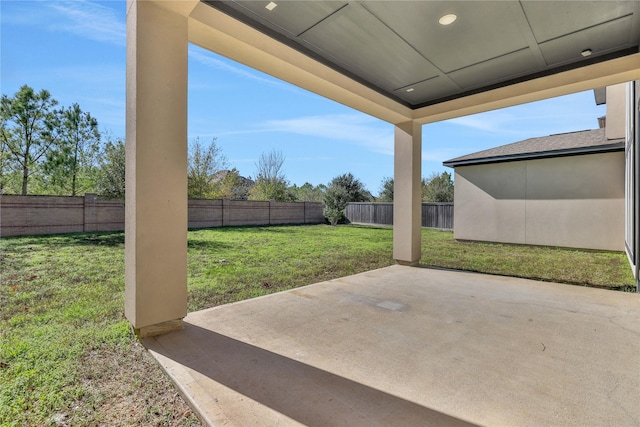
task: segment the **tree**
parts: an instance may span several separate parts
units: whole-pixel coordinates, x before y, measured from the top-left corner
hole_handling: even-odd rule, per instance
[[[119,139],[114,142],[108,140],[105,145],[104,150],[100,156],[100,162],[96,187],[99,194],[106,197],[116,199],[124,199],[125,195],[125,145],[123,141]]]
[[[379,192],[378,200],[382,202],[393,202],[394,198],[394,178],[387,177],[382,180]]]
[[[348,193],[344,187],[333,185],[330,184],[325,193],[324,198],[325,206],[323,210],[323,214],[329,221],[332,226],[334,226],[345,219],[344,209],[349,201]]]
[[[52,143],[48,130],[47,123],[53,119],[52,109],[57,103],[45,89],[37,93],[29,86],[23,85],[13,97],[3,95],[0,99],[0,140],[9,154],[7,160],[13,163],[21,172],[21,194],[25,196],[28,192],[28,184],[30,176],[36,172],[38,165],[47,153]]]
[[[10,158],[11,154],[8,149],[7,145],[2,138],[0,141],[0,194],[4,194],[6,190],[10,187],[14,174],[12,168],[12,163]],[[0,129],[2,126],[0,123]]]
[[[285,158],[281,151],[273,150],[267,153],[262,153],[256,165],[257,173],[256,181],[250,191],[249,198],[253,200],[295,201],[295,196],[288,189],[288,182],[282,169]]]
[[[249,195],[249,190],[253,182],[248,178],[241,177],[236,167],[230,170],[221,172],[224,176],[220,179],[220,183],[218,191],[216,194],[216,198],[225,198],[239,200],[247,200]]]
[[[423,180],[422,199],[427,202],[454,202],[454,185],[449,172],[442,172],[442,174],[432,173],[429,178]]]
[[[366,189],[363,183],[354,177],[350,172],[336,177],[331,181],[329,187],[334,186],[339,186],[344,188],[348,196],[349,202],[364,202],[371,201],[373,197]]]
[[[199,137],[196,137],[191,145],[189,150],[188,169],[188,198],[214,198],[220,183],[215,179],[217,173],[224,169],[228,168],[228,162],[226,156],[223,155],[222,150],[217,144],[217,138],[212,138],[211,142],[207,145],[201,144]]]
[[[324,195],[327,188],[324,184],[320,184],[314,187],[311,183],[305,182],[301,187],[293,186],[290,189],[295,195],[297,201],[310,202],[324,202]]]
[[[92,177],[95,167],[95,160],[100,146],[100,134],[98,130],[98,121],[87,112],[83,112],[76,102],[71,107],[67,109],[63,108],[54,112],[54,116],[48,123],[48,134],[55,148],[49,150],[44,168],[52,186],[58,189],[57,194],[70,193],[73,197],[80,191],[86,191],[93,187]]]
[[[372,200],[372,196],[365,188],[363,184],[350,173],[334,177],[329,184],[324,196],[325,206],[323,213],[329,220],[332,225],[336,225],[339,222],[345,220],[344,211],[348,202],[363,202]]]

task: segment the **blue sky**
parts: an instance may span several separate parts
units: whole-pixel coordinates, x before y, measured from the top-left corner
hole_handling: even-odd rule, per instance
[[[336,175],[351,171],[373,193],[377,195],[382,178],[393,175],[393,126],[192,45],[189,49],[189,140],[199,137],[206,142],[214,136],[231,164],[245,176],[255,176],[255,163],[260,154],[275,149],[285,155],[284,171],[291,184],[326,184]],[[0,87],[2,94],[13,95],[21,85],[27,84],[37,90],[47,89],[64,107],[75,103],[98,119],[101,130],[117,138],[125,136],[125,1],[2,1],[0,5]],[[568,96],[423,126],[423,177],[449,170],[441,165],[443,160],[531,137],[596,128],[598,117],[605,114],[604,106],[595,106],[592,90]]]

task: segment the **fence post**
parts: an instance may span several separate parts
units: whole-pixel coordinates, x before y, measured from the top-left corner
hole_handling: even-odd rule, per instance
[[[224,227],[225,225],[228,221],[225,221],[227,213],[227,210],[229,199],[225,198],[222,199],[221,210],[221,227]]]
[[[88,232],[95,231],[97,227],[97,207],[96,207],[98,195],[97,194],[85,193],[84,197],[83,212],[84,212],[83,219],[83,232]]]

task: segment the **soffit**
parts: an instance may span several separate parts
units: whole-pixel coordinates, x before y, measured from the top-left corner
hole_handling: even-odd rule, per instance
[[[637,53],[640,42],[640,1],[504,1],[498,2],[466,1],[276,1],[277,5],[272,11],[266,8],[269,1],[205,1],[207,4],[276,39],[392,99],[415,109],[619,57]],[[446,13],[455,13],[458,19],[449,26],[441,26],[437,20]],[[588,48],[592,53],[586,58],[580,54]]]

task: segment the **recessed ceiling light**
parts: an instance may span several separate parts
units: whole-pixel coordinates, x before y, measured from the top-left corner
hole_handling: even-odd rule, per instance
[[[587,57],[591,55],[592,54],[592,50],[590,49],[586,49],[582,51],[581,54],[583,57]]]
[[[407,90],[406,88],[406,92],[412,92],[416,89],[412,88],[408,88]]]
[[[275,2],[271,1],[264,7],[267,9],[270,11],[271,11],[276,8],[277,4]]]
[[[438,22],[442,25],[445,26],[452,24],[455,20],[456,22],[457,16],[454,14],[446,14],[440,18]]]

